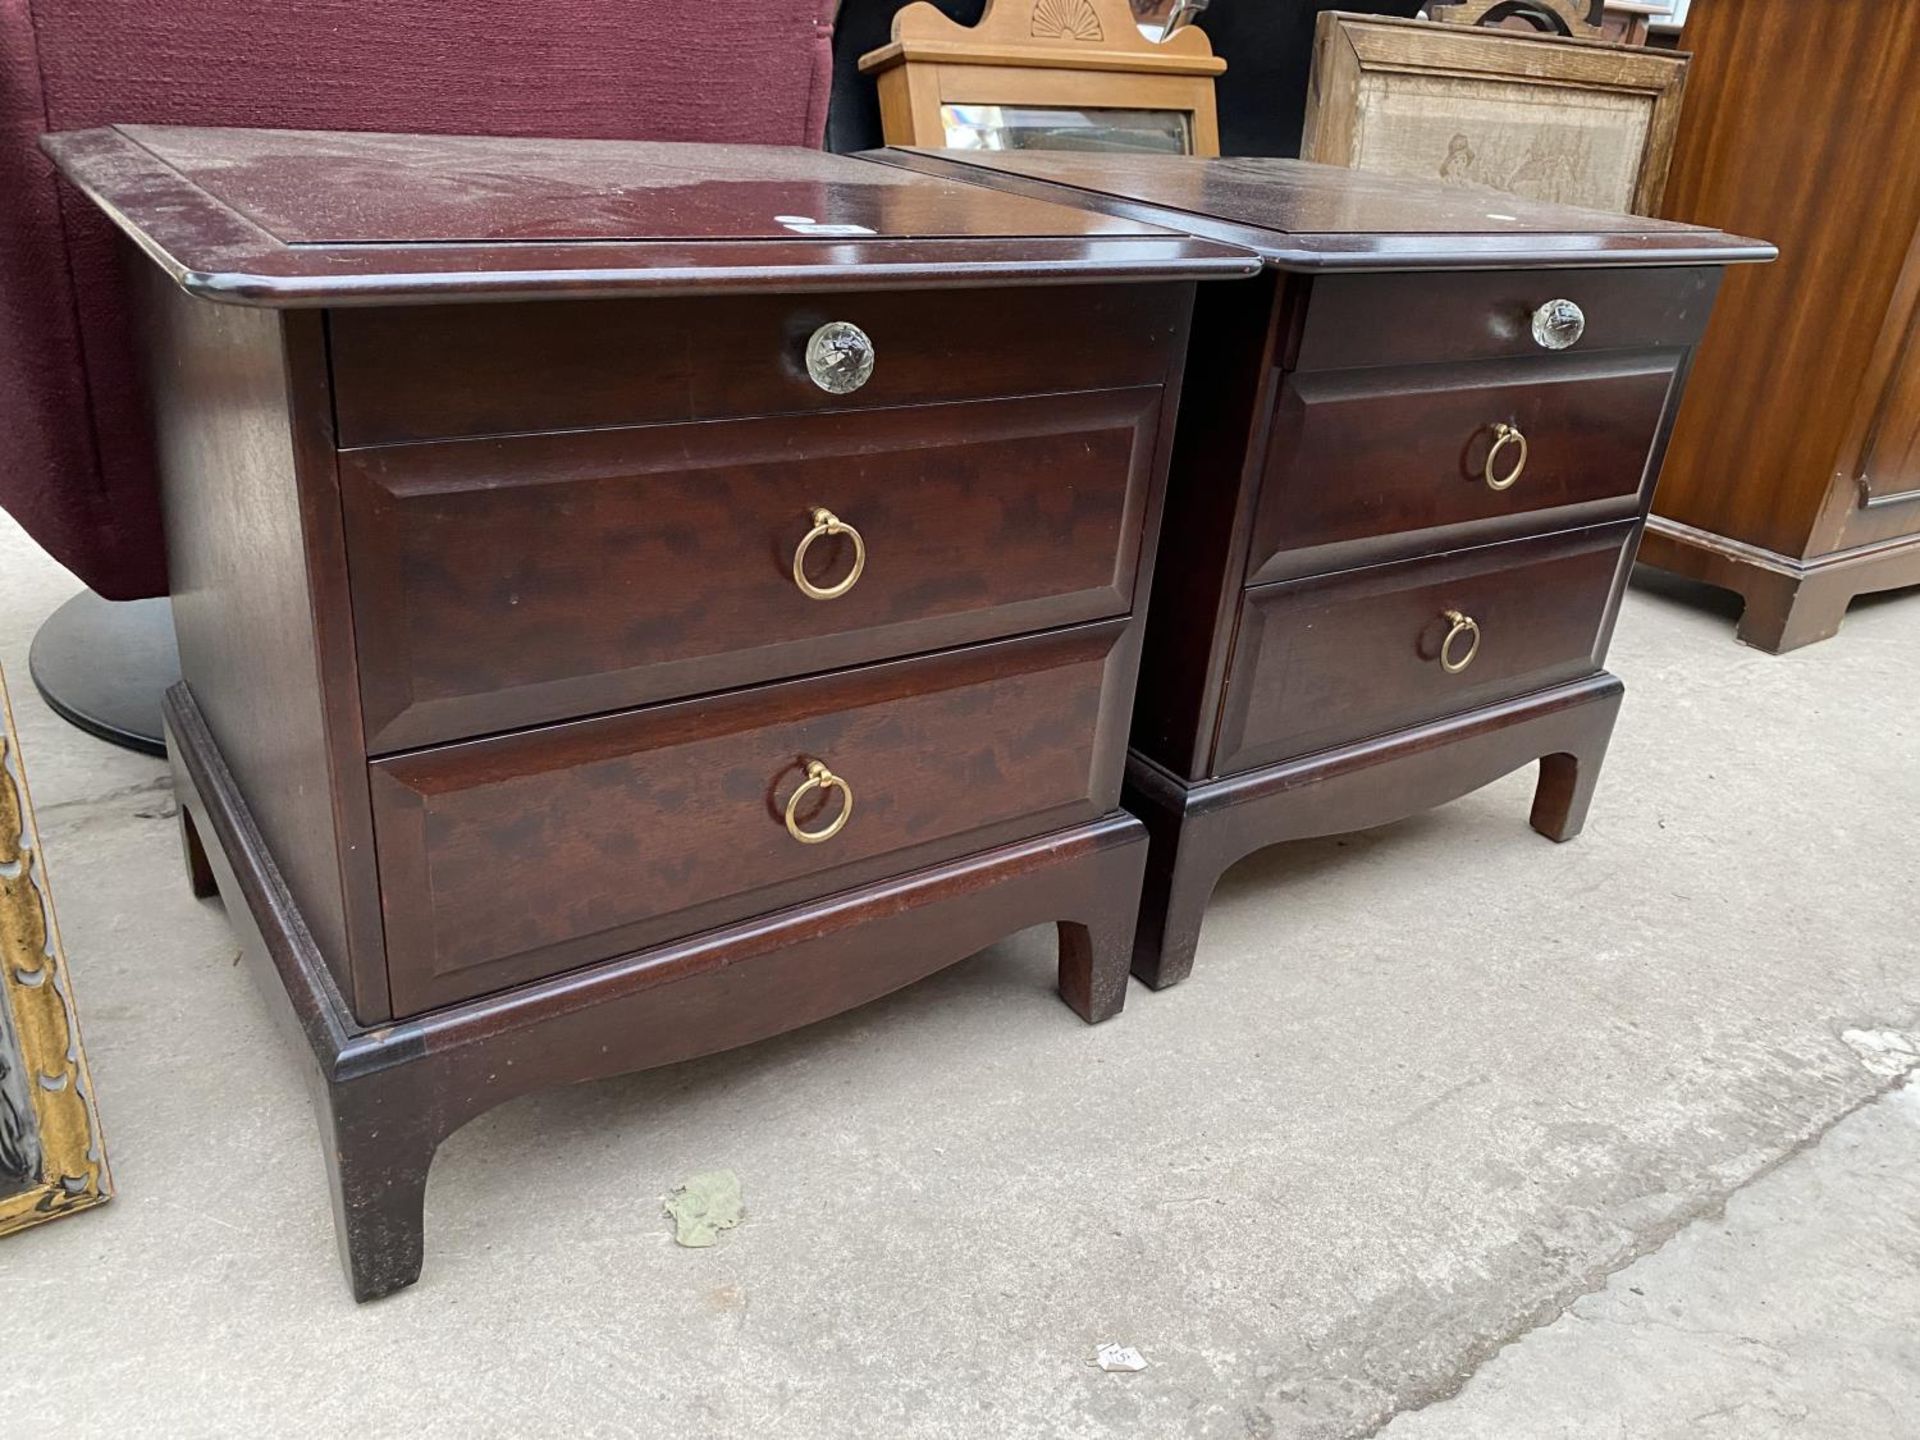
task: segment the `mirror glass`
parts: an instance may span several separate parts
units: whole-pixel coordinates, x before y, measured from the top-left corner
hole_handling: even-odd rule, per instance
[[[1192,154],[1192,114],[1182,111],[1029,105],[948,104],[940,107],[946,147],[965,150],[1065,150]]]

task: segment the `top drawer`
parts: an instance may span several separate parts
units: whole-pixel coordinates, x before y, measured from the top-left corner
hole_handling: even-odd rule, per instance
[[[342,446],[884,406],[1161,383],[1180,345],[1192,292],[1188,283],[1005,289],[349,309],[329,314],[338,436]],[[805,358],[810,337],[834,320],[857,326],[871,339],[874,361],[870,380],[848,394],[829,393],[810,377]]]
[[[1144,388],[900,409],[374,447],[341,452],[340,477],[368,744],[382,752],[1129,613],[1153,489],[1163,390]]]
[[[1532,320],[1537,309],[1556,300],[1572,301],[1583,318],[1583,329],[1564,353],[1578,354],[1601,349],[1690,346],[1698,341],[1709,317],[1721,274],[1717,266],[1626,269],[1535,270],[1335,275],[1314,277],[1294,367],[1302,371],[1556,354],[1534,338]]]

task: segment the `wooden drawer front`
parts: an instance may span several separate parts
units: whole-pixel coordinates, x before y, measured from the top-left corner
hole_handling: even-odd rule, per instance
[[[1627,269],[1527,270],[1322,276],[1314,278],[1296,361],[1299,370],[1329,369],[1559,354],[1568,357],[1605,349],[1691,346],[1703,334],[1720,278],[1717,266]],[[1531,318],[1536,307],[1557,297],[1573,300],[1585,314],[1585,334],[1568,350],[1550,353],[1532,339]]]
[[[1578,676],[1597,668],[1636,521],[1625,522],[1249,590],[1241,607],[1213,771],[1225,774],[1379,734]],[[1481,649],[1464,671],[1449,675],[1438,658],[1450,628],[1449,609],[1471,616],[1481,626]]]
[[[1574,523],[1597,521],[1635,511],[1680,356],[1672,351],[1549,361],[1499,361],[1468,366],[1302,373],[1288,377],[1280,400],[1257,512],[1249,561],[1250,584],[1328,568],[1327,557],[1306,551],[1453,525],[1491,523],[1564,507],[1599,507],[1574,518]],[[1495,490],[1486,477],[1497,424],[1516,426],[1527,442],[1526,466],[1509,488]],[[1494,480],[1506,480],[1518,458],[1519,446],[1510,440],[1493,459]]]
[[[1126,613],[1130,610],[1153,468],[1160,390],[1138,389],[1035,399],[728,423],[391,447],[343,453],[342,472],[367,730],[375,753]],[[859,532],[867,559],[857,584],[839,599],[812,599],[797,588],[791,567],[822,506]],[[825,587],[850,575],[856,551],[845,535],[821,537],[808,547],[806,574]]]
[[[1191,284],[1133,284],[1052,288],[352,309],[330,314],[339,443],[348,446],[469,436],[843,409],[1161,383],[1178,352],[1191,304]],[[876,356],[871,380],[850,395],[829,395],[808,378],[803,359],[807,341],[819,326],[839,319],[868,333]]]
[[[371,783],[394,1012],[405,1014],[631,951],[670,938],[1105,813],[1116,806],[1134,657],[1125,622],[1105,623],[375,761]],[[817,759],[852,786],[855,806],[843,830],[826,843],[801,844],[788,833],[783,812]],[[838,811],[810,791],[797,814],[805,828],[824,827]]]

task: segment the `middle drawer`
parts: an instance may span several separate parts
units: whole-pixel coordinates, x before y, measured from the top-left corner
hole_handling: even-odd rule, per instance
[[[859,412],[379,447],[341,452],[341,477],[368,748],[377,753],[1128,613],[1131,608],[1149,497],[1161,390],[1145,388]]]
[[[1636,514],[1683,352],[1662,350],[1389,369],[1297,373],[1287,377],[1278,404],[1253,529],[1247,583],[1255,584],[1359,565],[1395,553],[1419,553],[1551,527],[1568,528]]]

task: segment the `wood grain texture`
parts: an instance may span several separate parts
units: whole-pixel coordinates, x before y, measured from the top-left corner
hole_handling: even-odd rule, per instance
[[[874,998],[1035,922],[1058,925],[1060,993],[1089,1022],[1120,1009],[1145,856],[1142,827],[1116,810],[1196,275],[1259,272],[1255,258],[1045,207],[857,165],[838,176],[909,235],[859,234],[819,156],[347,137],[99,134],[53,145],[149,257],[171,523],[180,545],[183,684],[168,699],[188,884],[221,892],[316,1057],[325,1154],[355,1295],[385,1294],[419,1273],[423,1192],[434,1146],[455,1125],[528,1085],[593,1078],[747,1043]],[[801,371],[795,343],[855,303],[881,339],[881,377],[853,399],[824,399]],[[792,574],[814,505],[846,509],[871,546],[860,588],[820,609]],[[562,302],[620,289],[603,251],[685,270],[636,282],[701,296],[598,310]],[[191,270],[173,244],[213,261],[266,257],[271,273]],[[491,311],[366,301],[539,296]],[[849,557],[828,542],[804,574],[829,580]],[[1083,246],[1146,243],[1115,271]],[[823,222],[761,215],[804,194]],[[1125,293],[1091,282],[1116,273],[1165,279]],[[285,305],[288,315],[208,302],[204,295]]]
[[[1773,246],[1708,228],[1540,202],[1440,183],[1428,183],[1288,159],[1245,157],[1216,158],[1053,151],[934,151],[892,148],[868,156],[927,175],[962,178],[1020,195],[1072,203],[1113,216],[1167,227],[1251,249],[1272,266],[1293,270],[1425,271],[1429,270],[1562,268],[1585,265],[1712,265],[1772,258]]]
[[[909,183],[850,159],[796,148],[131,126],[49,135],[41,143],[65,176],[94,200],[182,289],[237,304],[336,307],[410,300],[710,293],[721,289],[791,292],[924,285],[1248,273],[1247,257],[1180,234],[952,184]]]
[[[1197,779],[1207,773],[1244,577],[1248,537],[1281,378],[1295,341],[1307,285],[1270,273],[1247,287],[1202,286],[1194,313],[1197,342],[1188,349],[1183,403],[1170,470],[1171,501],[1166,510],[1159,544],[1171,561],[1159,577],[1149,609],[1131,745],[1177,774]]]
[[[1126,798],[1154,834],[1134,972],[1158,987],[1188,974],[1207,897],[1227,864],[1265,843],[1380,824],[1466,793],[1535,758],[1543,761],[1532,823],[1556,841],[1577,834],[1591,801],[1622,688],[1601,666],[1694,346],[1707,324],[1723,261],[1767,258],[1772,247],[1710,231],[1678,232],[1631,218],[1513,204],[1511,229],[1489,232],[1459,195],[1323,167],[1066,155],[937,156],[889,151],[894,162],[932,169],[971,164],[981,182],[1257,243],[1272,272],[1260,287],[1203,287],[1196,311],[1165,531],[1166,575],[1151,601]],[[1494,505],[1475,470],[1475,430],[1519,418],[1540,447],[1541,469]],[[1570,351],[1546,353],[1531,336],[1531,312],[1551,298],[1575,299],[1587,314],[1586,332]],[[1481,650],[1461,673],[1449,675],[1436,657],[1456,608],[1482,627]]]
[[[361,738],[331,710],[314,621],[316,600],[328,594],[309,552],[304,514],[310,496],[322,508],[331,483],[330,448],[323,462],[296,431],[289,373],[310,374],[311,355],[289,356],[318,339],[312,331],[290,335],[279,316],[214,306],[183,294],[145,266],[146,333],[173,589],[172,605],[183,670],[201,699],[206,721],[242,784],[258,794],[258,824],[338,982],[370,1019],[386,1012],[385,983],[375,930],[350,933],[346,873],[372,856],[346,850],[336,802],[351,805],[350,794],[335,789],[335,743],[358,748]]]
[[[828,904],[776,912],[415,1020],[369,1028],[358,1025],[345,1007],[236,785],[183,686],[168,697],[169,748],[183,815],[199,837],[256,977],[282,1024],[308,1049],[343,1261],[356,1299],[371,1300],[415,1282],[423,1260],[424,1188],[439,1141],[486,1110],[534,1090],[670,1064],[746,1044],[838,1013],[913,983],[1015,931],[1053,921],[1061,928],[1061,996],[1089,1023],[1109,1018],[1121,1008],[1147,844],[1141,822],[1120,813],[845,892]]]
[[[1152,387],[975,404],[509,438],[347,452],[342,463],[371,749],[383,751],[1130,613],[1153,472],[1162,390]],[[820,505],[858,530],[866,559],[855,588],[835,600],[814,600],[796,588],[792,566]],[[851,573],[855,548],[845,536],[809,545],[808,574],[823,586]]]
[[[425,751],[376,762],[373,783],[391,979],[397,1012],[409,1014],[1045,830],[1092,820],[1118,804],[1124,723],[1136,663],[1124,621],[1108,623]],[[783,818],[815,759],[845,778],[855,797],[847,827],[824,845],[797,843]],[[816,830],[835,818],[837,799],[811,793],[797,819]]]
[[[1735,592],[1746,602],[1735,634],[1741,643],[1778,655],[1834,636],[1840,629],[1850,603],[1857,595],[1920,585],[1920,535],[1901,536],[1798,561],[1657,515],[1649,519],[1639,556],[1644,563]]]
[[[1744,4],[1695,6],[1683,43],[1695,56],[1686,117],[1677,145],[1664,213],[1694,221],[1754,229],[1777,239],[1782,257],[1773,267],[1735,272],[1699,356],[1656,503],[1659,515],[1794,561],[1920,529],[1920,505],[1859,515],[1861,420],[1920,358],[1908,343],[1920,290],[1913,259],[1920,226],[1920,7],[1844,0],[1820,5],[1817,23],[1790,0],[1754,0]]]
[[[1569,359],[1605,350],[1690,346],[1700,339],[1712,313],[1721,271],[1715,266],[1536,270],[1314,277],[1312,302],[1295,364],[1303,370],[1553,356],[1532,339],[1531,318],[1536,308],[1552,299],[1568,299],[1579,305],[1587,324],[1581,338],[1558,358]]]
[[[1626,565],[1637,522],[1631,521],[1250,590],[1240,619],[1213,769],[1218,776],[1264,765],[1334,743],[1368,737],[1588,674],[1599,668],[1611,596]],[[1461,674],[1447,674],[1439,661],[1449,629],[1448,610],[1459,610],[1479,623],[1482,638],[1477,656]]]
[[[910,4],[893,15],[890,42],[861,57],[860,70],[873,76],[879,92],[883,133],[888,144],[939,147],[955,143],[942,110],[947,105],[1001,105],[1094,111],[1135,109],[1187,115],[1192,154],[1218,155],[1219,135],[1212,78],[1226,69],[1201,30],[1189,27],[1160,44],[1147,39],[1136,24],[1126,0],[988,0],[977,25],[962,26],[933,4]]]
[[[342,444],[348,447],[455,437],[877,408],[1072,390],[1158,385],[1178,349],[1192,302],[1188,285],[1136,285],[766,297],[387,308],[341,312],[330,317]],[[850,395],[830,395],[811,380],[804,366],[805,344],[817,328],[833,320],[855,323],[871,337],[876,355],[872,379]]]
[[[361,704],[361,658],[358,651],[338,455],[333,427],[334,403],[325,321],[319,313],[283,313],[291,434],[295,453],[314,651],[319,670],[334,834],[339,858],[348,950],[349,992],[356,1017],[369,1023],[391,1016],[369,788],[366,769],[367,731]]]
[[[1861,386],[1854,421],[1843,443],[1842,454],[1856,457],[1851,468],[1857,480],[1859,506],[1841,513],[1837,526],[1841,546],[1856,545],[1913,533],[1920,524],[1920,230],[1916,230],[1915,243],[1911,246]],[[1829,516],[1838,508],[1833,501],[1829,501]]]
[[[974,25],[962,25],[929,3],[906,5],[894,15],[890,43],[862,57],[859,68],[868,73],[890,69],[903,60],[928,60],[950,65],[1021,66],[1049,70],[1215,75],[1226,70],[1226,62],[1214,55],[1204,30],[1190,27],[1159,43],[1141,33],[1127,0],[987,0],[979,20]]]
[[[1317,19],[1314,62],[1301,149],[1301,159],[1426,180],[1441,180],[1483,193],[1649,215],[1659,213],[1689,63],[1685,55],[1583,38],[1565,38],[1505,29],[1471,29],[1389,17],[1356,16],[1327,11]]]
[[[1289,377],[1279,403],[1254,522],[1248,584],[1330,570],[1436,544],[1429,532],[1456,526],[1479,540],[1550,524],[1634,517],[1650,474],[1653,445],[1675,384],[1681,350],[1451,366],[1297,373]],[[1510,488],[1498,491],[1488,484],[1489,463],[1501,480],[1519,463],[1517,446],[1507,442],[1494,457],[1494,425],[1515,425],[1528,440],[1524,470]]]

